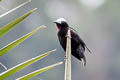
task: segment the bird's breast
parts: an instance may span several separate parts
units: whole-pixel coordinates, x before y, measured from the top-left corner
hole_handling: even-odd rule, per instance
[[[60,32],[60,27],[57,27],[57,32]]]

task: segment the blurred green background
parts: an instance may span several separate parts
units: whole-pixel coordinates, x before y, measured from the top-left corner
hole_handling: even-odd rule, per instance
[[[64,52],[60,45],[58,41],[57,34],[56,25],[52,22],[57,19],[61,17],[65,18],[68,22],[70,26],[71,26],[77,30],[79,34],[83,39],[91,50],[93,54],[89,54],[86,50],[85,54],[87,58],[87,66],[85,67],[82,66],[82,63],[73,57],[72,58],[72,80],[120,80],[120,0],[32,0],[32,2],[17,10],[4,17],[0,18],[0,27],[1,27],[11,21],[21,16],[30,10],[34,8],[39,8],[36,12],[31,15],[14,29],[6,35],[4,37],[0,38],[0,48],[1,48],[12,41],[31,31],[37,27],[43,24],[47,26],[47,29],[41,30],[35,34],[35,35],[30,38],[26,40],[21,44],[0,58],[0,62],[2,62],[6,67],[10,68],[24,61],[41,54],[49,50],[57,48],[57,52],[53,54],[40,61],[37,62],[14,75],[5,80],[13,80],[23,75],[40,68],[44,67],[62,60],[63,61],[65,56]],[[61,65],[40,75],[36,76],[38,77],[42,80],[64,80],[64,65]],[[1,5],[10,10],[11,9],[26,1],[27,0],[3,0],[0,4]],[[0,8],[0,14],[2,14],[7,11]],[[4,71],[4,70],[0,65],[0,73]],[[37,78],[33,78],[32,80],[37,80]]]

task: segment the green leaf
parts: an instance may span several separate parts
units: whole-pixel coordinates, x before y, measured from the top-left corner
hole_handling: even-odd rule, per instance
[[[17,80],[28,80],[36,76],[41,73],[49,70],[55,67],[56,66],[57,66],[63,63],[64,62],[59,62],[55,64],[49,66],[35,71],[21,77],[16,79]]]
[[[14,8],[6,12],[1,15],[0,14],[0,18],[1,18],[14,11],[18,9],[19,8],[20,8],[30,2],[31,2],[31,0],[27,0],[27,1]],[[3,9],[6,9],[7,11],[7,9],[3,7]],[[1,1],[2,1],[3,0],[1,0]],[[2,7],[1,6],[1,8],[2,8]]]
[[[24,15],[20,17],[15,20],[14,20],[1,28],[0,29],[0,37],[1,37],[7,33],[15,27],[18,25],[16,24],[19,24],[21,22],[27,17],[34,12],[35,12],[36,8],[30,11]]]
[[[50,51],[49,51],[43,54],[28,60],[22,63],[17,65],[14,67],[10,69],[9,69],[6,71],[0,74],[0,80],[3,80],[14,74],[19,71],[25,68],[33,63],[34,63],[40,60],[41,59],[42,59],[50,54],[55,51],[57,50],[52,50]]]
[[[37,28],[31,32],[30,32],[25,35],[24,35],[21,37],[15,40],[7,45],[0,49],[0,56],[4,55],[6,53],[21,43],[29,37],[36,33],[37,31],[43,28],[45,28],[45,26],[41,26]]]

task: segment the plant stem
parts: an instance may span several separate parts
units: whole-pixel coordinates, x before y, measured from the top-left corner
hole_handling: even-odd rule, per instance
[[[63,80],[71,80],[71,39],[70,28],[67,33],[67,37],[66,35],[67,39],[66,46],[66,54],[65,67],[65,78],[64,76],[65,79]]]

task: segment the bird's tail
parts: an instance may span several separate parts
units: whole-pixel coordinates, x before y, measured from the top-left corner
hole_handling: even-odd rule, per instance
[[[86,60],[85,55],[82,59],[81,57],[81,60],[83,64],[83,66],[86,66]]]
[[[92,53],[90,49],[85,45],[86,49],[91,53]]]

